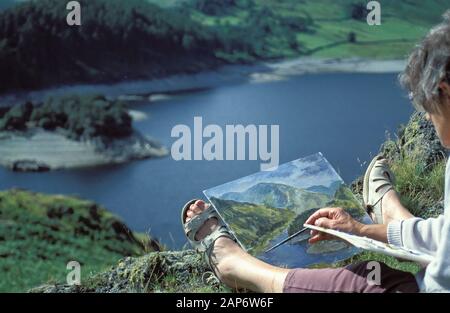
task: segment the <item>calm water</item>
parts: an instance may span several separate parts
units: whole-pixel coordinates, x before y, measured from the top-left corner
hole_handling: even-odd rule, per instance
[[[386,136],[385,131],[394,132],[400,124],[407,121],[412,109],[398,85],[394,74],[322,74],[300,76],[284,81],[259,84],[242,84],[218,88],[154,103],[143,103],[133,107],[149,114],[149,119],[135,123],[140,132],[152,135],[170,148],[175,139],[171,137],[171,129],[177,124],[186,124],[193,127],[193,116],[203,116],[203,125],[216,124],[223,126],[227,124],[280,124],[280,163],[321,151],[348,184],[365,170],[357,160],[366,161],[376,152]],[[77,195],[100,203],[120,216],[133,230],[148,231],[155,237],[174,248],[180,248],[185,242],[179,219],[181,206],[189,199],[202,197],[202,190],[259,171],[260,161],[173,161],[170,156],[162,159],[137,161],[128,164],[89,169],[51,172],[47,173],[13,173],[0,168],[0,189],[19,187],[41,192]]]

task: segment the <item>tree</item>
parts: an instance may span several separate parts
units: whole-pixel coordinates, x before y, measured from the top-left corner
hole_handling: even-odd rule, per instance
[[[351,4],[351,17],[356,20],[365,21],[367,16],[369,12],[366,7],[366,4],[364,3],[355,3]]]

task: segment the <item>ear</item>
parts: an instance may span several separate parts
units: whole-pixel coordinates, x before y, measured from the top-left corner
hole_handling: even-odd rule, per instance
[[[446,98],[450,98],[450,86],[448,82],[446,81],[441,81],[439,85],[440,88],[444,93],[446,97]]]

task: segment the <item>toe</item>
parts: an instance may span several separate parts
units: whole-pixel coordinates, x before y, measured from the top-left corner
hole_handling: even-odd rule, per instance
[[[206,209],[205,208],[205,202],[201,200],[198,200],[193,204],[197,207],[202,210]]]
[[[193,213],[197,215],[201,214],[203,211],[203,209],[197,206],[194,206],[194,208],[192,210]]]

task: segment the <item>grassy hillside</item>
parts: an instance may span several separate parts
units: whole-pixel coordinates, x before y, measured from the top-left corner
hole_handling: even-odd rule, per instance
[[[52,196],[18,190],[0,191],[0,292],[24,291],[40,284],[51,282],[65,283],[68,272],[66,266],[69,261],[78,261],[81,266],[81,280],[116,263],[121,258],[125,256],[134,256],[142,254],[146,251],[152,251],[150,241],[144,238],[140,239],[134,234],[115,216],[92,202],[64,196]]]
[[[277,38],[277,34],[266,31],[266,39],[273,54],[281,56],[293,56],[299,53],[317,57],[361,57],[386,59],[391,58],[402,58],[409,52],[414,43],[428,31],[430,26],[439,22],[444,11],[450,8],[448,1],[440,0],[422,1],[418,0],[400,1],[381,1],[381,26],[368,26],[365,17],[361,16],[352,17],[354,6],[364,6],[368,1],[356,0],[267,0],[255,1],[248,7],[241,6],[230,10],[219,16],[202,13],[194,4],[199,1],[194,1],[179,1],[180,5],[186,6],[186,2],[194,9],[191,14],[193,19],[204,25],[220,27],[234,27],[247,25],[250,18],[260,11],[269,12],[274,20],[296,21],[303,20],[312,22],[306,32],[304,29],[292,30],[296,37],[296,44],[291,43],[292,47],[280,44],[281,38]],[[349,33],[354,33],[355,42],[349,42]],[[295,45],[299,49],[292,49]]]

